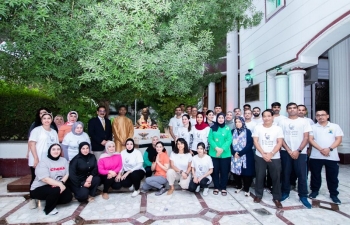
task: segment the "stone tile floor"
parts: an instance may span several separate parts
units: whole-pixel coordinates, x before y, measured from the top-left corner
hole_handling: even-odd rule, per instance
[[[350,224],[350,165],[340,165],[339,186],[339,197],[342,202],[340,206],[331,203],[328,192],[323,171],[323,182],[318,199],[312,201],[313,209],[305,209],[298,200],[297,192],[292,191],[289,199],[283,203],[284,209],[277,210],[272,202],[272,197],[268,192],[264,193],[263,201],[259,204],[253,203],[254,191],[252,187],[250,197],[245,197],[243,193],[234,194],[234,188],[228,188],[228,193],[226,197],[220,195],[214,196],[211,189],[208,196],[202,196],[202,193],[190,193],[186,191],[176,190],[172,196],[156,196],[151,192],[132,198],[130,192],[110,193],[110,200],[104,200],[101,196],[97,196],[94,201],[87,204],[74,201],[66,205],[58,205],[59,214],[52,216],[46,216],[42,211],[45,201],[40,201],[40,207],[31,211],[28,206],[28,192],[12,193],[7,192],[6,185],[18,178],[6,178],[0,179],[0,224],[62,224],[66,225],[81,224],[116,224],[120,225],[135,224],[153,224],[157,225],[164,224],[174,225],[181,224],[191,225],[222,224],[228,225],[233,224],[237,225],[244,224],[272,224],[276,225],[283,224],[333,224]]]

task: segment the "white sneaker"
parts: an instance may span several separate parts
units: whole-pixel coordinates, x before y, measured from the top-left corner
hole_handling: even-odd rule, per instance
[[[133,185],[130,187],[129,188],[130,191],[134,191],[134,187]]]
[[[195,191],[195,192],[199,192],[200,190],[200,185],[198,185]]]
[[[208,194],[209,188],[204,188],[203,192],[203,196],[207,196]]]
[[[48,214],[51,215],[56,215],[58,212],[59,211],[55,208]]]
[[[29,207],[30,209],[34,209],[37,208],[37,204],[38,206],[37,201],[36,199],[31,199],[29,203]]]
[[[136,190],[138,191],[134,191],[131,196],[134,197],[136,197],[138,194],[139,196],[140,190]]]
[[[245,192],[245,196],[248,197],[250,196],[250,192]]]

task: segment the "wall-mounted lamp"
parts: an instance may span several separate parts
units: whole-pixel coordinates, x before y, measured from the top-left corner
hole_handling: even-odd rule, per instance
[[[253,79],[251,73],[251,71],[254,69],[248,69],[248,73],[245,74],[245,79],[249,85],[250,87],[253,83]]]

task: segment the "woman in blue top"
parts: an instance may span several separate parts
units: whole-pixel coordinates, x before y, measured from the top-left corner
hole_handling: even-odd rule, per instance
[[[232,143],[231,148],[232,158],[231,171],[233,174],[237,189],[234,193],[239,193],[243,189],[245,193],[245,196],[249,197],[249,189],[251,185],[253,178],[255,174],[255,169],[254,152],[252,148],[253,144],[252,134],[250,130],[246,128],[245,122],[242,117],[239,117],[234,120],[236,128],[232,130]],[[243,182],[243,188],[242,185],[242,180]]]

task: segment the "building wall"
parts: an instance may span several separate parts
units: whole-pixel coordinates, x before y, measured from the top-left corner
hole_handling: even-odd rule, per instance
[[[266,71],[296,58],[297,53],[319,32],[340,16],[350,10],[350,1],[346,0],[286,0],[286,6],[266,22],[265,17],[262,21],[259,26],[253,28],[240,31],[240,73],[242,74],[240,82],[240,105],[242,106],[245,102],[244,90],[247,86],[244,76],[248,69],[253,68],[254,85],[260,83],[260,101],[251,103],[251,105],[258,106],[265,109],[265,99]],[[265,12],[265,1],[257,0],[254,2],[256,9]],[[312,96],[304,96],[309,98]]]

